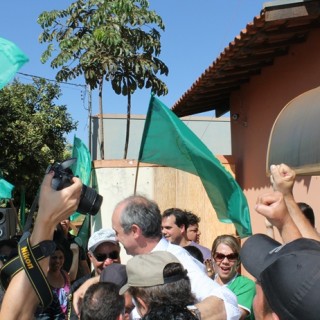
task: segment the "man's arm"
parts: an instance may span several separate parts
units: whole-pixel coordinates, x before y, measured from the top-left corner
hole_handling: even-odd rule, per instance
[[[31,247],[45,240],[52,240],[55,227],[59,222],[65,219],[77,209],[79,203],[82,185],[81,181],[77,178],[73,178],[73,184],[67,188],[59,191],[52,189],[51,184],[53,173],[48,173],[44,179],[41,188],[39,202],[39,209],[33,230],[30,239]],[[33,319],[34,312],[39,302],[39,300],[24,270],[22,270],[13,277],[5,294],[0,313],[0,320],[14,320],[18,319],[25,320]],[[47,272],[49,258],[45,258],[38,263],[46,276]]]
[[[278,165],[271,165],[270,169],[272,177],[271,180],[273,184],[274,190],[281,192],[283,194],[286,205],[290,215],[301,233],[303,237],[314,239],[319,241],[320,237],[308,220],[303,214],[295,201],[293,195],[293,187],[295,180],[296,175],[294,171],[288,166],[284,164]]]
[[[72,263],[69,272],[70,281],[72,282],[76,280],[77,272],[78,274],[79,262],[79,246],[75,243],[71,243],[70,248],[72,252]]]
[[[273,226],[269,221],[268,219],[265,219],[266,233],[266,235],[273,239],[275,238]]]
[[[79,315],[80,315],[82,301],[86,291],[91,285],[99,282],[100,277],[99,275],[94,277],[93,277],[84,282],[73,294],[73,306],[76,314]]]
[[[227,317],[223,300],[213,296],[211,296],[206,298],[197,304],[195,305],[198,309],[200,312],[201,316],[201,320],[222,320],[227,319]]]

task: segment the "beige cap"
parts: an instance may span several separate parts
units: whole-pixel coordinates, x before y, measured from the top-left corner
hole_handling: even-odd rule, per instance
[[[120,290],[120,295],[127,291],[131,287],[149,287],[177,281],[183,278],[184,275],[165,277],[163,275],[163,271],[166,266],[171,263],[180,263],[178,259],[174,255],[169,252],[165,251],[157,251],[146,254],[138,255],[129,260],[126,267],[127,274],[128,280],[127,284],[123,286]]]

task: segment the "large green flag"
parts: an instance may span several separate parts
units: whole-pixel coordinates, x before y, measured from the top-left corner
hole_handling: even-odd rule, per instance
[[[14,188],[14,186],[7,181],[1,177],[0,178],[0,199],[12,199],[12,192]]]
[[[220,221],[227,223],[234,223],[240,237],[243,238],[252,235],[250,216],[247,201],[241,189],[233,177],[223,166],[220,162],[194,133],[169,109],[160,101],[152,95],[150,102],[142,139],[139,155],[139,161],[158,164],[182,170],[196,175],[200,178]]]
[[[27,56],[13,43],[5,39],[0,37],[0,89],[2,89],[14,76],[17,71],[29,60]]]

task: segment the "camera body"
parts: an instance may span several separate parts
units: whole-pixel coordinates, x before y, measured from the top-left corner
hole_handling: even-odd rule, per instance
[[[48,167],[47,172],[52,171],[54,172],[54,176],[52,180],[52,188],[56,190],[61,190],[73,184],[72,179],[74,176],[70,166],[78,160],[75,158],[71,158],[60,163],[58,162],[53,164]],[[100,195],[93,189],[83,184],[81,193],[80,202],[78,207],[76,211],[82,214],[96,215],[100,209],[102,203],[103,197]]]

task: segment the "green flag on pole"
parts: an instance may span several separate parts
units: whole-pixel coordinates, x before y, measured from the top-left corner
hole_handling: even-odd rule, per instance
[[[0,90],[13,78],[15,74],[25,63],[29,61],[28,57],[13,43],[5,39],[0,37]]]
[[[90,181],[91,173],[91,156],[89,151],[87,147],[83,142],[83,141],[75,136],[74,138],[73,147],[72,157],[78,159],[71,167],[74,175],[79,177],[84,185],[89,185]],[[89,238],[90,232],[90,219],[89,215],[86,215],[84,221],[83,221],[77,236],[76,235],[75,241],[86,250],[87,248],[87,243]],[[80,215],[79,213],[75,213],[69,217],[72,222],[77,219]]]
[[[83,141],[75,136],[74,138],[72,156],[73,158],[77,158],[77,160],[71,167],[72,170],[74,175],[79,177],[84,185],[89,185],[90,181],[91,171],[91,156],[87,146],[82,142]],[[73,221],[79,216],[79,213],[78,213],[71,215],[70,220]]]
[[[7,181],[1,177],[0,178],[0,199],[12,199],[12,192],[14,188],[14,186]]]
[[[75,176],[78,176],[84,184],[88,185],[90,183],[91,169],[91,156],[87,146],[82,142],[83,141],[75,136],[74,138],[72,156],[73,158],[77,158],[77,160],[72,166],[72,170]]]
[[[240,237],[243,238],[252,235],[250,216],[247,201],[241,189],[233,177],[223,166],[220,162],[194,133],[170,110],[158,99],[152,96],[150,102],[142,139],[139,155],[139,161],[157,164],[175,168],[197,175],[201,180],[211,202],[217,214],[218,218],[221,222],[234,224]]]

